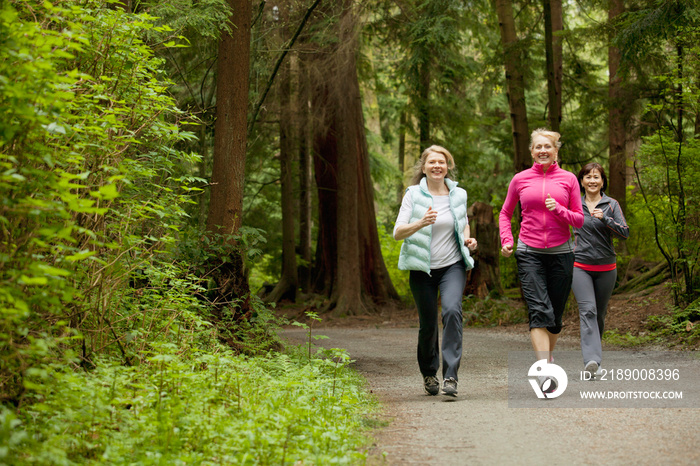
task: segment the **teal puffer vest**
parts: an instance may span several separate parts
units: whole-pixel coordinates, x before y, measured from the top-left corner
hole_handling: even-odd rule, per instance
[[[401,248],[398,265],[399,270],[417,270],[430,274],[432,225],[423,228],[404,240]],[[454,219],[456,240],[459,247],[467,270],[473,268],[474,264],[468,249],[464,243],[464,232],[467,222],[467,194],[465,190],[457,187],[458,183],[446,178],[445,182],[449,190],[450,208]],[[419,220],[424,216],[429,207],[433,205],[433,199],[428,189],[425,176],[418,185],[409,186],[406,191],[411,193],[413,204],[413,209],[409,223]]]

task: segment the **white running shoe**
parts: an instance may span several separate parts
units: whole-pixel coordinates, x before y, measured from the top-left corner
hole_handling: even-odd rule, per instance
[[[584,371],[590,375],[590,380],[594,379],[598,370],[599,366],[597,362],[592,360],[585,364]]]

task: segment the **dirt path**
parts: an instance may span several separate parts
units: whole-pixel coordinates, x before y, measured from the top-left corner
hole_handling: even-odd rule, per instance
[[[431,397],[424,394],[415,358],[416,328],[321,328],[313,333],[330,337],[317,343],[324,346],[346,348],[355,362],[355,368],[367,378],[370,388],[384,404],[388,426],[376,432],[377,444],[369,463],[394,465],[415,464],[611,464],[700,464],[700,407],[698,393],[686,394],[686,407],[689,395],[694,396],[693,408],[553,408],[558,400],[545,400],[535,409],[509,407],[509,352],[528,351],[530,347],[526,334],[517,334],[485,329],[464,329],[464,356],[460,370],[459,397],[453,401],[445,396]],[[685,360],[694,359],[683,367],[684,378],[690,374],[696,387],[700,386],[700,363],[691,353],[678,355]],[[578,351],[578,340],[563,338],[557,347],[564,353]],[[295,328],[283,331],[290,341],[304,340],[304,331]]]

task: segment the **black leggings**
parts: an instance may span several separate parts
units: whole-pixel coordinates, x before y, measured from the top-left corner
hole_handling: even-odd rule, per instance
[[[572,284],[574,253],[544,254],[536,252],[515,250],[515,254],[523,296],[528,307],[530,329],[535,328],[545,328],[552,334],[560,334],[562,327],[562,317]]]

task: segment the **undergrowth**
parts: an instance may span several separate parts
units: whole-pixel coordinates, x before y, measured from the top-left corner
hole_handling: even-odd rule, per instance
[[[622,333],[613,329],[605,332],[603,339],[608,343],[624,347],[631,347],[652,344],[659,344],[670,347],[677,347],[696,348],[700,343],[700,298],[684,308],[674,306],[672,313],[668,314],[648,316],[644,324],[645,329],[636,335],[630,332]]]
[[[465,326],[489,327],[494,326],[519,324],[527,321],[527,312],[523,304],[509,298],[488,296],[482,299],[469,294],[463,300],[463,317]]]
[[[201,158],[187,149],[195,145],[196,135],[184,129],[198,120],[176,107],[158,50],[176,47],[183,40],[143,10],[133,14],[109,0],[43,2],[11,0],[0,5],[0,200],[0,464],[314,464],[362,462],[367,417],[376,407],[363,389],[363,380],[348,368],[349,358],[342,350],[310,352],[306,346],[284,354],[276,335],[277,322],[259,300],[244,294],[227,297],[226,305],[214,300],[217,271],[202,267],[215,254],[222,269],[237,248],[246,247],[247,259],[257,254],[253,241],[264,235],[241,228],[235,245],[193,228],[187,210],[204,180],[192,175]],[[231,16],[224,2],[204,2],[225,16]],[[147,39],[155,33],[166,38],[151,44]],[[241,317],[241,302],[251,309]]]
[[[33,402],[20,409],[0,406],[0,463],[15,464],[258,464],[355,464],[365,460],[366,433],[377,404],[365,391],[363,379],[347,366],[350,360],[344,350],[319,350],[311,356],[306,345],[290,348],[287,353],[269,352],[255,356],[236,354],[218,343],[211,333],[197,332],[197,344],[181,346],[168,341],[152,345],[140,364],[129,367],[109,359],[100,360],[92,371],[73,370],[57,364],[34,371],[26,381],[33,391]],[[197,316],[187,316],[197,322]]]

